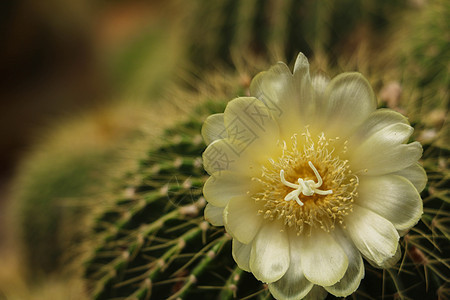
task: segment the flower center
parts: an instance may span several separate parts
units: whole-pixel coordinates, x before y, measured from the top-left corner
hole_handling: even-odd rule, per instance
[[[281,143],[282,155],[276,160],[271,159],[267,165],[263,167],[261,176],[253,179],[262,184],[261,191],[253,195],[253,199],[262,207],[258,212],[263,218],[270,220],[281,219],[286,226],[296,228],[298,236],[306,229],[311,230],[312,227],[318,227],[328,232],[334,229],[336,223],[343,224],[345,216],[351,212],[353,200],[357,194],[358,178],[351,170],[347,160],[343,160],[339,157],[338,152],[344,154],[346,150],[346,142],[341,142],[339,138],[327,139],[323,133],[317,137],[312,137],[307,129],[302,135],[302,139],[298,143],[296,134],[291,139],[290,147],[285,142]]]
[[[284,199],[286,201],[292,201],[294,198],[299,205],[303,206],[304,204],[299,198],[300,193],[306,196],[311,196],[315,193],[321,195],[325,195],[332,194],[332,190],[325,191],[317,189],[322,185],[323,181],[320,175],[317,170],[314,166],[311,161],[307,161],[313,171],[318,181],[316,184],[313,180],[304,180],[301,178],[298,179],[298,184],[294,184],[285,180],[283,168],[280,172],[280,178],[282,183],[287,186],[295,189],[295,190],[286,195]]]

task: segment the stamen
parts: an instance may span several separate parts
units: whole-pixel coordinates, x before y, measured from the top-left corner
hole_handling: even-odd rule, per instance
[[[352,172],[347,160],[341,160],[336,152],[346,152],[340,148],[333,147],[336,139],[327,139],[323,133],[317,137],[312,137],[307,128],[304,133],[292,136],[290,145],[281,140],[279,144],[282,154],[279,158],[270,160],[268,166],[263,166],[261,176],[253,179],[261,184],[261,190],[251,197],[263,207],[257,212],[264,218],[270,220],[281,219],[286,226],[295,228],[297,235],[316,227],[328,232],[334,229],[336,225],[345,226],[345,217],[351,212],[354,199],[357,195],[358,179],[357,174]],[[304,140],[297,142],[297,136],[301,136]],[[330,190],[321,190],[322,185]],[[315,168],[314,164],[318,164],[319,168]],[[288,181],[285,176],[293,181]]]
[[[320,175],[317,170],[314,166],[310,160],[308,163],[311,168],[316,176],[318,182],[316,183],[312,180],[306,180],[306,181],[301,178],[298,179],[298,185],[287,181],[285,178],[283,168],[280,172],[280,179],[283,184],[291,188],[295,189],[295,190],[286,195],[284,199],[285,201],[289,201],[295,199],[298,204],[302,206],[305,204],[300,200],[299,195],[302,194],[306,196],[311,196],[315,193],[321,195],[325,195],[332,194],[332,190],[327,190],[325,191],[318,189],[323,183],[323,181]]]
[[[311,161],[308,161],[308,163],[311,168],[316,176],[318,180],[317,187],[320,187],[321,186],[323,182],[321,177],[317,170],[314,166]]]

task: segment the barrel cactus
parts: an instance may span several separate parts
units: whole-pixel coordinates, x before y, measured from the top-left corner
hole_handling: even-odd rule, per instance
[[[117,297],[129,297],[139,299],[164,299],[191,298],[214,299],[220,294],[226,299],[236,296],[238,284],[244,280],[251,285],[246,288],[245,293],[258,292],[261,288],[260,284],[234,265],[230,250],[231,239],[223,230],[211,227],[203,218],[203,210],[206,203],[202,195],[202,187],[206,177],[202,164],[201,155],[205,146],[200,134],[201,122],[205,115],[223,110],[223,103],[210,102],[203,106],[190,120],[166,131],[161,138],[164,142],[161,146],[148,152],[148,157],[140,161],[140,165],[136,173],[129,173],[124,181],[117,187],[116,200],[95,219],[94,230],[97,234],[90,257],[86,265],[85,275],[94,299],[107,299]]]
[[[86,228],[83,220],[86,212],[92,209],[92,196],[107,191],[107,185],[127,162],[123,157],[121,145],[128,145],[141,134],[140,124],[147,110],[138,104],[129,102],[114,105],[75,117],[70,120],[56,122],[56,129],[47,129],[41,138],[25,157],[19,167],[13,184],[12,203],[10,210],[11,221],[18,246],[28,267],[30,278],[35,279],[42,275],[60,271],[77,255],[76,244],[82,241]],[[115,168],[108,168],[113,161]],[[80,226],[72,226],[76,220]]]
[[[203,169],[201,156],[206,147],[200,133],[203,122],[209,114],[223,112],[229,98],[247,95],[247,74],[240,74],[228,79],[233,87],[224,94],[214,94],[217,89],[224,89],[221,72],[204,73],[202,77],[214,83],[216,89],[198,89],[197,95],[199,106],[193,113],[187,106],[182,108],[183,114],[172,114],[180,123],[167,129],[156,141],[144,144],[145,157],[138,161],[138,167],[130,170],[119,180],[109,179],[98,184],[107,184],[107,191],[96,195],[90,206],[94,212],[88,215],[88,222],[83,224],[90,232],[82,237],[82,247],[76,253],[84,252],[87,256],[81,267],[88,292],[93,299],[127,298],[138,299],[272,299],[268,287],[237,266],[233,258],[231,237],[221,228],[211,226],[204,218],[206,201],[201,191],[208,176]],[[193,59],[202,68],[208,61],[230,61],[228,48],[268,52],[267,46],[282,49],[282,55],[291,56],[301,48],[307,53],[325,49],[330,62],[336,61],[336,54],[342,49],[339,39],[353,27],[338,20],[343,16],[356,16],[364,4],[345,1],[342,7],[329,6],[317,7],[307,1],[292,1],[282,2],[257,0],[244,2],[228,1],[211,2],[199,1],[193,7],[198,18],[205,21],[205,34],[194,25],[191,29],[191,52]],[[448,159],[449,150],[446,135],[437,135],[435,142],[425,143],[422,163],[428,174],[429,182],[421,195],[424,200],[424,214],[420,222],[400,240],[401,260],[391,268],[383,271],[365,263],[365,278],[352,297],[356,299],[436,298],[445,296],[448,289],[448,264],[443,255],[448,249],[448,187],[449,182]],[[405,89],[429,88],[434,81],[445,87],[447,78],[438,59],[419,64],[424,68],[438,66],[439,79],[433,79],[434,69],[426,70],[424,78],[414,79],[405,75]],[[397,2],[377,2],[372,6],[379,14],[372,15],[374,24],[385,24],[383,3],[393,9],[398,9]],[[411,120],[417,131],[411,139],[419,139],[428,128],[418,113]],[[278,18],[272,19],[271,8],[278,12],[297,12],[306,7],[305,11],[315,11],[314,17],[301,19],[288,14],[277,13]],[[409,114],[422,99],[411,97],[417,101],[406,107]],[[186,93],[175,96],[182,107]],[[415,54],[420,53],[424,44],[419,42]],[[66,178],[84,173],[76,170]],[[323,25],[319,16],[332,22]],[[43,224],[35,227],[49,228],[55,225]],[[434,98],[431,106],[443,103]],[[358,18],[351,18],[351,24],[358,24]],[[71,186],[70,192],[84,190]],[[334,24],[342,26],[336,34]],[[55,231],[47,231],[46,236],[52,236]],[[107,161],[114,169],[114,160]],[[103,154],[91,159],[96,162]],[[89,165],[90,160],[79,159]],[[445,94],[444,89],[439,88],[440,94]],[[31,214],[42,211],[41,207]]]
[[[137,169],[126,174],[109,196],[111,198],[93,220],[93,238],[88,244],[88,258],[83,266],[86,285],[93,299],[127,298],[135,299],[272,299],[267,285],[255,279],[252,274],[241,270],[233,260],[231,237],[220,227],[212,227],[203,217],[206,203],[201,190],[208,176],[203,169],[201,156],[206,146],[200,135],[203,122],[208,115],[223,111],[226,103],[223,97],[203,97],[200,92],[198,99],[206,99],[195,112],[186,117],[186,121],[166,130],[160,138],[161,144],[148,150],[147,157],[141,160]],[[445,293],[446,285],[445,262],[440,252],[448,246],[444,238],[448,233],[446,223],[444,186],[448,183],[448,170],[442,167],[442,148],[426,148],[423,160],[426,170],[431,174],[428,186],[422,193],[425,205],[422,221],[400,240],[401,256],[399,263],[384,271],[365,263],[365,278],[354,294],[355,299],[369,299],[373,297],[400,298],[413,297],[429,298]],[[236,84],[233,95],[245,96],[247,92],[244,86]],[[313,290],[311,297],[324,297],[320,290]],[[216,213],[209,210],[208,215]]]
[[[368,36],[373,40],[382,35],[395,20],[395,14],[407,8],[403,1],[352,1],[344,0],[319,2],[309,1],[282,1],[262,0],[240,1],[227,0],[213,1],[198,0],[189,2],[185,9],[190,15],[193,22],[186,23],[186,37],[189,47],[189,57],[196,67],[207,68],[211,66],[210,62],[221,62],[230,64],[240,57],[233,52],[251,52],[261,56],[275,55],[280,59],[284,57],[294,57],[300,49],[308,56],[322,52],[326,53],[330,62],[336,62],[341,55],[352,54],[358,39],[361,35]]]

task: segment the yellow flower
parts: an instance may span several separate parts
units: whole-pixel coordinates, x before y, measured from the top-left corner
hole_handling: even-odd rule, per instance
[[[231,252],[239,267],[254,274],[257,279],[267,283],[273,296],[278,299],[300,299],[310,293],[309,297],[324,298],[328,292],[336,296],[348,296],[357,289],[364,274],[363,258],[374,266],[386,268],[395,264],[400,256],[399,237],[418,222],[422,214],[422,201],[419,194],[426,184],[426,173],[417,162],[423,152],[419,142],[406,143],[414,130],[402,114],[386,109],[376,109],[376,100],[372,89],[366,79],[359,73],[344,73],[330,80],[324,76],[310,77],[308,60],[301,52],[297,57],[293,74],[284,63],[279,63],[267,71],[259,74],[253,79],[250,87],[251,97],[240,97],[229,102],[224,113],[210,116],[204,123],[202,134],[208,146],[203,155],[204,167],[211,176],[204,185],[204,195],[208,203],[205,212],[205,218],[215,226],[224,226],[233,239]]]

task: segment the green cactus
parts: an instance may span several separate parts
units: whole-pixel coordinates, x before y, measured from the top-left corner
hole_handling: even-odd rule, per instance
[[[405,103],[408,109],[415,118],[425,115],[436,109],[448,110],[449,104],[448,88],[450,85],[450,77],[449,73],[448,60],[450,53],[448,30],[448,20],[450,17],[450,7],[446,1],[439,0],[428,3],[418,11],[414,11],[406,15],[406,20],[403,26],[399,32],[399,36],[396,44],[393,48],[399,58],[403,72],[403,82],[407,85],[414,87],[414,93],[408,94],[418,99],[413,102]]]
[[[85,265],[85,278],[93,299],[127,298],[132,299],[272,299],[265,285],[257,280],[250,274],[239,269],[233,261],[231,253],[231,239],[222,228],[210,227],[204,220],[202,211],[205,204],[201,190],[207,175],[203,170],[200,157],[205,147],[200,136],[202,121],[209,114],[223,111],[226,102],[207,102],[187,121],[167,130],[161,138],[162,145],[149,151],[147,157],[140,161],[139,169],[128,174],[113,192],[115,199],[95,220],[94,230],[96,235],[89,247],[93,250]],[[448,170],[440,168],[437,163],[449,152],[442,148],[430,147],[425,150],[424,165],[430,177],[428,188],[422,193],[425,203],[423,221],[402,239],[402,260],[394,268],[383,271],[366,264],[366,275],[359,288],[354,295],[355,299],[371,299],[379,297],[391,299],[396,297],[430,299],[445,291],[447,264],[440,251],[448,248],[448,234],[447,224],[448,215],[445,211],[448,194],[444,188],[449,182]]]
[[[129,143],[140,134],[139,125],[146,111],[135,104],[119,105],[85,114],[71,120],[59,123],[55,129],[49,129],[39,142],[25,158],[18,169],[13,185],[11,216],[14,233],[32,278],[40,278],[36,275],[47,274],[58,270],[75,256],[75,245],[83,239],[85,228],[83,220],[87,210],[91,210],[94,202],[90,200],[107,189],[107,182],[116,176],[116,172],[125,161],[119,147],[122,143]],[[114,168],[107,167],[114,161]]]
[[[223,229],[209,226],[202,217],[205,203],[201,190],[207,177],[201,165],[201,154],[205,147],[200,135],[201,124],[207,115],[224,110],[226,98],[246,94],[239,77],[235,76],[227,83],[225,95],[206,95],[203,89],[194,97],[214,99],[200,106],[185,122],[171,127],[156,142],[145,145],[146,157],[140,160],[138,168],[127,173],[121,181],[97,177],[107,170],[120,169],[109,152],[98,152],[53,161],[56,152],[50,151],[35,168],[27,168],[28,175],[19,187],[23,196],[22,219],[32,264],[54,265],[53,257],[58,257],[70,247],[81,242],[81,248],[88,256],[82,268],[89,293],[93,299],[125,298],[136,299],[225,299],[244,298],[272,299],[266,286],[236,266],[231,254],[231,240]],[[367,17],[374,28],[392,21],[384,11],[400,9],[398,2],[355,2],[341,0],[337,3],[317,6],[307,1],[287,1],[281,4],[266,0],[240,1],[223,0],[218,2],[198,1],[193,8],[199,20],[204,20],[206,25],[200,32],[198,26],[191,26],[191,48],[194,59],[200,69],[210,61],[230,61],[229,48],[239,49],[243,53],[249,48],[267,55],[268,46],[281,49],[281,56],[293,57],[299,49],[307,53],[323,49],[332,64],[342,49],[341,38],[351,33],[353,27]],[[448,211],[449,194],[446,188],[449,183],[448,159],[449,151],[448,140],[444,132],[432,142],[426,143],[423,164],[429,176],[429,182],[422,195],[425,202],[424,215],[419,225],[405,235],[402,241],[402,257],[399,264],[391,269],[383,271],[366,264],[366,276],[354,296],[355,299],[432,298],[445,295],[448,290],[448,261],[442,254],[449,250]],[[425,35],[426,39],[412,39],[411,46],[413,56],[404,55],[404,89],[424,91],[406,107],[416,128],[416,139],[428,128],[422,114],[414,113],[430,96],[429,109],[445,107],[445,98],[448,76],[442,63],[448,53],[442,28]],[[89,199],[95,206],[95,217],[88,215],[89,222],[84,225],[91,231],[87,242],[86,234],[70,233],[73,222],[86,213],[86,206],[68,210],[55,203],[62,197]],[[424,13],[429,18],[417,21],[419,29],[426,25],[442,27],[442,11],[449,15],[442,5],[432,4]],[[423,58],[420,53],[436,39],[438,51],[437,56],[427,55]],[[93,185],[105,185],[102,193],[97,193],[94,202],[89,195]],[[70,237],[63,247],[55,240],[55,236]],[[408,72],[413,60],[423,72]],[[206,73],[210,80],[224,77],[221,73]],[[308,11],[305,18],[294,17],[291,12]],[[347,24],[339,21],[343,16],[349,16]],[[53,258],[51,262],[44,262],[49,252]],[[376,13],[369,13],[366,4]],[[56,148],[52,145],[41,152]],[[325,25],[319,20],[329,20]]]
[[[249,52],[266,57],[275,56],[279,59],[295,57],[300,50],[309,57],[313,55],[324,51],[332,63],[340,57],[353,54],[361,34],[361,28],[366,29],[365,35],[370,36],[372,40],[383,33],[396,20],[395,15],[408,8],[403,1],[353,1],[349,0],[327,1],[298,1],[288,0],[284,1],[262,0],[240,1],[227,0],[213,1],[198,0],[189,2],[186,8],[193,22],[187,23],[186,30],[186,40],[189,44],[190,61],[198,68],[210,67],[212,62],[233,63],[233,51],[244,52]]]
[[[206,203],[202,195],[202,186],[207,177],[202,167],[201,156],[205,146],[200,135],[201,120],[211,113],[223,111],[225,103],[217,104],[209,103],[187,122],[166,131],[162,138],[165,142],[158,148],[149,152],[148,157],[140,162],[140,166],[134,175],[130,173],[114,194],[119,195],[113,205],[106,208],[96,219],[94,231],[98,233],[93,244],[93,252],[86,264],[85,274],[93,299],[107,299],[117,297],[168,299],[184,298],[190,299],[214,299],[219,295],[224,299],[230,299],[237,295],[245,296],[262,290],[262,285],[236,267],[231,255],[231,238],[220,228],[211,228],[203,218],[203,208]],[[242,293],[237,288],[244,280],[246,287]]]

